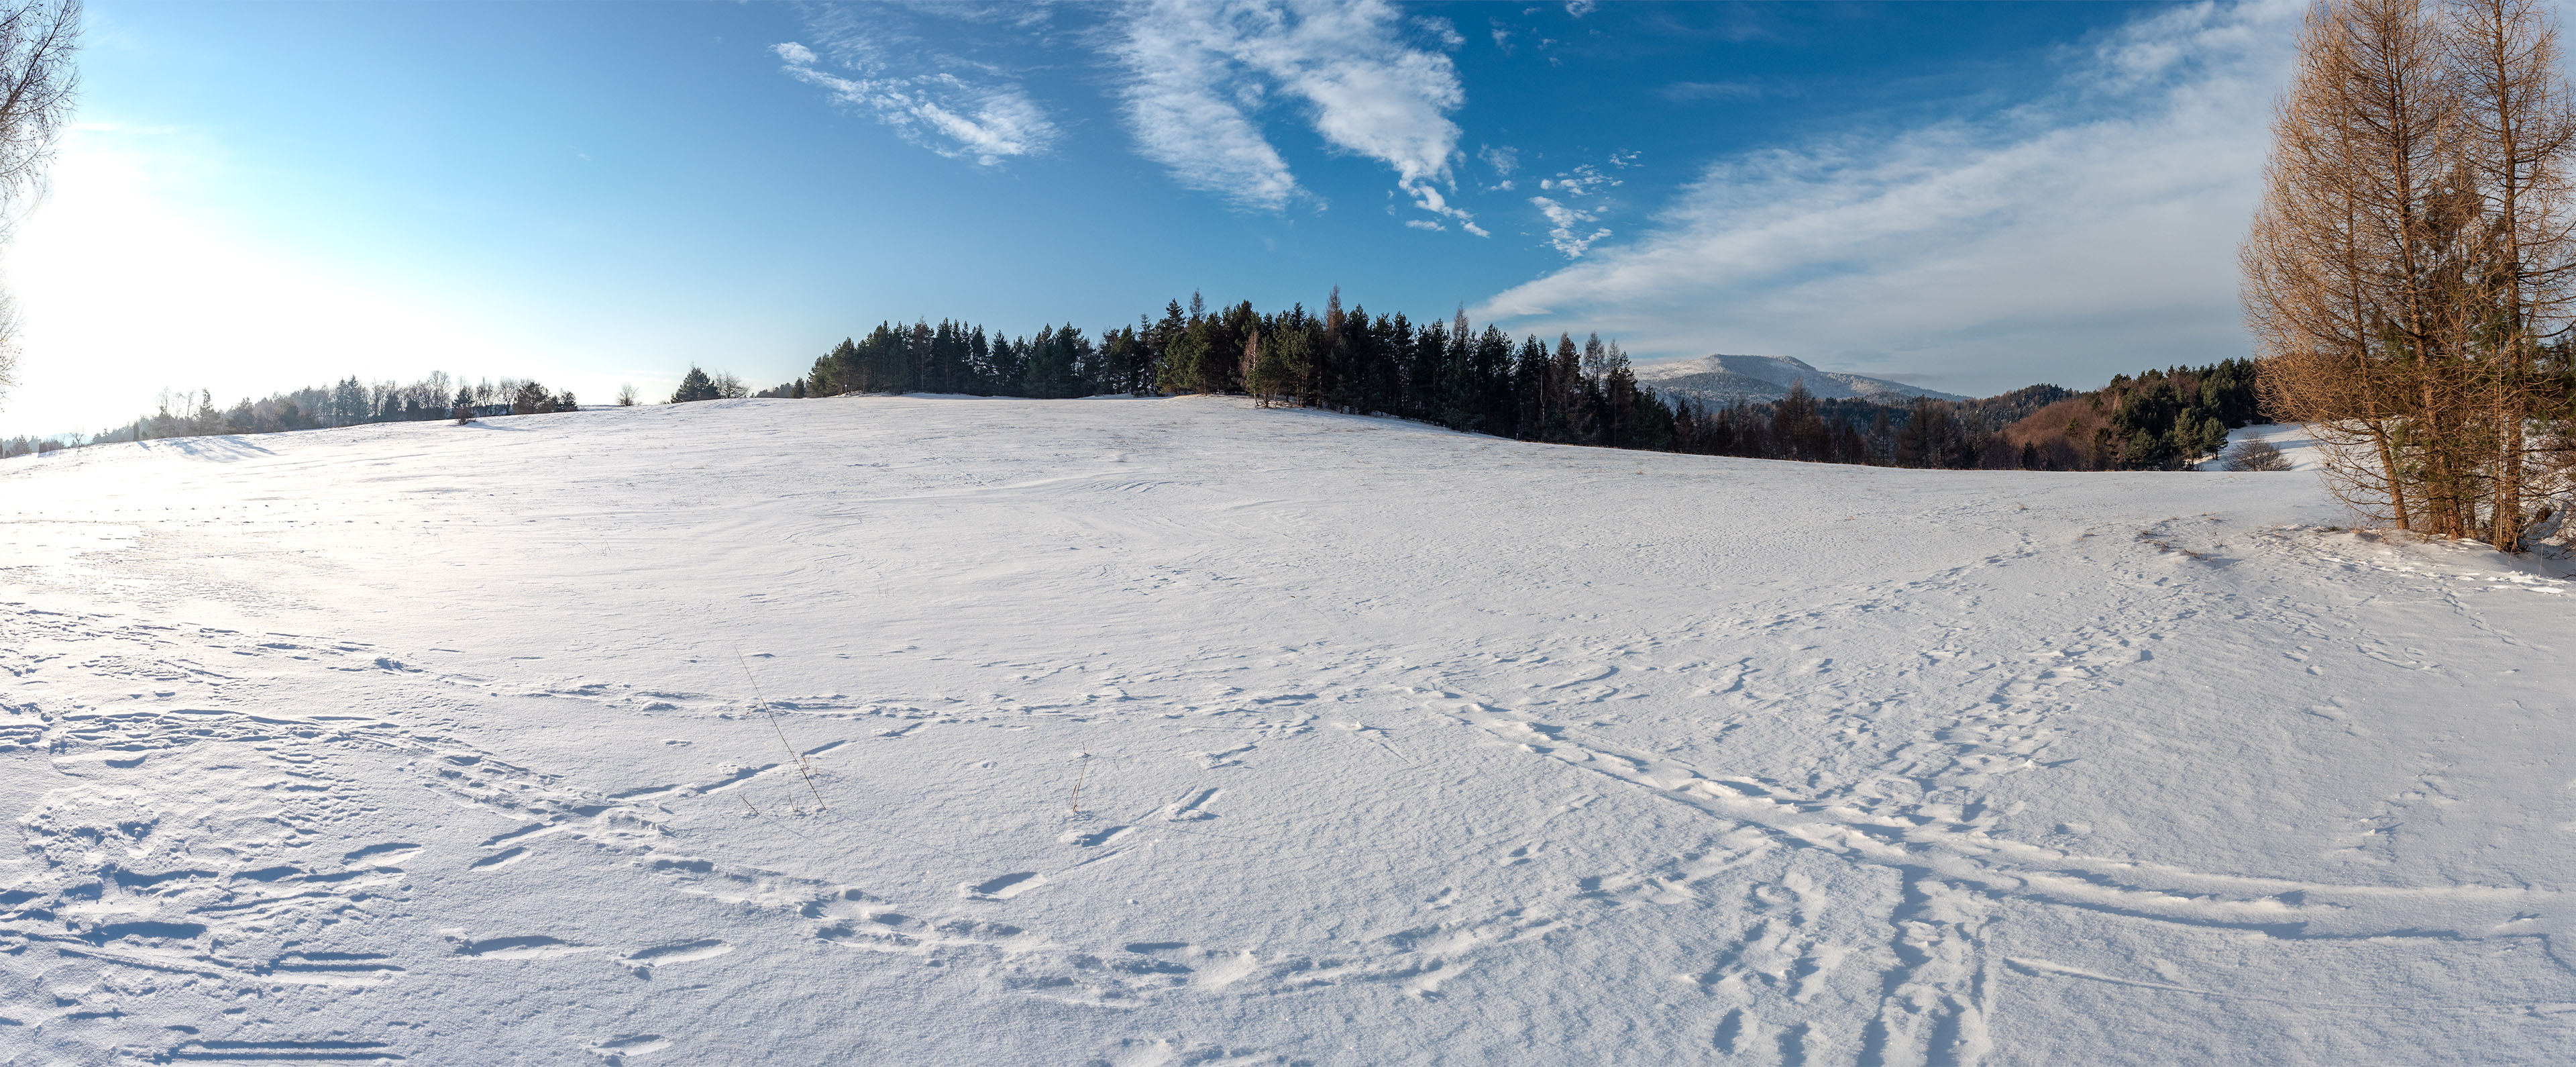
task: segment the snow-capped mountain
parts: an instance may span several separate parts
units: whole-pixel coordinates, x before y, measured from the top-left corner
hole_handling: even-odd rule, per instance
[[[1898,382],[1849,373],[1823,371],[1792,357],[1778,356],[1714,354],[1706,357],[1636,365],[1634,371],[1640,382],[1669,397],[1711,404],[1731,403],[1739,398],[1757,403],[1785,398],[1793,384],[1803,382],[1808,392],[1819,398],[1855,398],[1884,402],[1905,402],[1919,396],[1956,400],[1967,398]]]

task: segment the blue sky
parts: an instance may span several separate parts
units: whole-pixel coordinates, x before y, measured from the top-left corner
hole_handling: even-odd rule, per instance
[[[2087,388],[2122,370],[2243,355],[2232,254],[2256,194],[2267,106],[2285,71],[2297,9],[2285,4],[1066,4],[1062,5],[92,3],[81,107],[44,203],[26,220],[7,264],[27,321],[25,381],[0,411],[0,434],[101,428],[149,407],[160,388],[210,388],[221,401],[340,377],[531,376],[602,401],[623,381],[660,392],[692,361],[764,384],[791,378],[834,341],[886,318],[961,316],[1020,334],[1065,320],[1098,329],[1203,290],[1211,301],[1318,304],[1332,285],[1374,311],[1469,312],[1519,331],[1597,330],[1645,357],[1757,351],[1979,395],[2044,380]]]

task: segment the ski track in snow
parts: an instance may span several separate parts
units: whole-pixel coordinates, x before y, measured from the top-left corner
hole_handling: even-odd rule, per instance
[[[745,446],[678,437],[675,420],[847,463],[849,482],[777,481],[768,518],[689,515],[677,541],[628,503],[460,513],[440,502],[339,506],[330,496],[381,477],[436,495],[471,491],[427,455],[458,436],[437,424],[169,444],[3,468],[0,730],[25,854],[0,865],[0,1062],[475,1060],[504,1040],[529,1062],[1523,1062],[1974,1063],[2235,1058],[2323,1062],[2547,1058],[2573,1036],[2566,798],[2460,758],[2461,734],[2547,727],[2565,677],[2496,682],[2489,663],[2550,670],[2538,626],[2565,623],[2565,581],[2467,552],[2319,531],[2313,482],[2278,475],[2034,476],[1872,472],[1514,445],[1394,424],[1182,400],[1153,405],[894,401],[712,405],[503,421],[572,445],[610,420],[637,454],[597,479],[664,493],[670,452],[741,466]],[[1711,473],[1764,509],[1797,496],[1811,524],[1884,493],[1821,537],[1904,546],[1889,515],[1942,521],[1911,561],[1833,574],[1838,548],[1720,576],[1672,571],[1653,517]],[[500,605],[371,614],[363,598],[454,540],[492,567],[629,582],[625,540],[722,578],[570,612],[553,587],[467,573],[458,595]],[[2394,692],[2493,694],[2509,714],[2446,730],[2374,702]],[[1593,499],[1625,522],[1515,493],[1581,478],[1627,495]],[[150,495],[101,495],[121,463],[160,481]],[[2553,733],[2512,735],[2540,763],[2569,750]],[[1326,474],[1302,479],[1289,447],[1330,450]],[[2302,774],[2284,807],[2236,795]],[[2520,857],[2478,851],[2513,831]],[[859,413],[866,447],[836,449]]]

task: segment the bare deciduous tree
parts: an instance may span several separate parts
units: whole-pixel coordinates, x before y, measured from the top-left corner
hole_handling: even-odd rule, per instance
[[[2255,439],[2242,442],[2227,452],[2224,457],[2225,470],[2239,472],[2260,472],[2283,471],[2292,469],[2291,461],[2277,446],[2266,440]]]
[[[41,188],[45,167],[50,162],[77,83],[72,61],[82,17],[82,0],[7,0],[0,8],[0,237],[5,237],[26,201]],[[0,293],[0,399],[14,383],[19,353],[18,319],[14,304]]]

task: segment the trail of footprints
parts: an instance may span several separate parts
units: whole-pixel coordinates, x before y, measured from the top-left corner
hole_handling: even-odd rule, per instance
[[[1881,736],[1894,720],[1837,710],[1826,717],[1875,760],[1833,787],[1741,777],[1609,743],[1546,715],[1619,695],[1612,669],[1552,684],[1549,697],[1515,711],[1477,700],[1433,699],[1439,713],[1536,757],[1554,760],[1711,816],[1710,838],[1658,868],[1601,875],[1536,899],[1498,901],[1332,954],[1263,955],[1175,941],[1085,948],[1007,921],[1011,900],[1049,884],[1046,871],[999,871],[943,900],[910,900],[691,857],[656,819],[654,801],[720,793],[793,768],[750,766],[717,781],[585,796],[471,747],[365,716],[296,716],[64,703],[43,682],[67,670],[112,680],[139,695],[215,693],[235,676],[177,653],[227,645],[231,654],[333,661],[335,669],[406,669],[362,646],[143,627],[33,613],[13,615],[0,663],[22,683],[0,706],[0,751],[42,747],[54,760],[100,764],[89,785],[56,793],[22,821],[43,869],[0,892],[0,953],[47,949],[146,971],[252,984],[355,987],[401,979],[393,954],[353,950],[345,933],[400,902],[419,845],[389,840],[342,851],[334,860],[277,862],[299,842],[323,840],[355,799],[328,767],[334,753],[389,753],[442,794],[519,820],[519,829],[488,838],[468,870],[504,869],[558,834],[638,857],[637,869],[680,891],[759,907],[823,947],[938,963],[1014,994],[1114,1008],[1185,995],[1287,992],[1344,982],[1382,982],[1429,1000],[1493,948],[1554,936],[1637,908],[1700,907],[1723,946],[1673,976],[1708,994],[1711,1048],[1752,1061],[1974,1062],[1988,1053],[1989,914],[1998,899],[2034,900],[2189,927],[2258,930],[2284,937],[2438,933],[2467,938],[2565,933],[2568,910],[2545,891],[2479,886],[2404,890],[2210,874],[2100,858],[1993,836],[1997,815],[1979,801],[1995,780],[2045,763],[2054,734],[2048,716],[2134,662],[2177,606],[2081,631],[2014,661],[1979,663],[1935,645],[1923,658],[1978,694],[1903,736]],[[541,960],[595,955],[640,973],[718,958],[736,947],[712,938],[622,949],[574,944],[535,934],[476,937],[456,932],[448,948],[456,957]],[[1848,700],[1827,660],[1767,696],[1745,691],[1768,676],[1749,664],[1713,669],[1706,691],[1767,705]],[[1063,841],[1104,860],[1153,825],[1187,826],[1224,801],[1212,787],[1180,795],[1136,823],[1069,830]],[[1857,601],[1784,615],[1745,630],[1795,631],[1871,606]],[[668,1045],[658,1034],[600,1038],[600,1056],[640,1055]],[[1202,753],[1209,769],[1236,763],[1259,739]],[[157,849],[174,835],[197,844],[186,864]],[[174,759],[197,750],[259,753],[258,759]],[[1898,902],[1873,916],[1848,904],[1869,898]],[[1960,584],[1969,567],[1918,584]],[[1829,1007],[1875,1003],[1863,1017]],[[1526,863],[1527,845],[1496,861]],[[1138,1045],[1139,1058],[1176,1051]]]
[[[1106,954],[1075,949],[978,912],[1046,884],[1039,872],[1008,872],[958,889],[963,912],[897,904],[858,888],[823,885],[670,853],[672,842],[643,802],[677,793],[714,794],[779,769],[753,766],[712,784],[650,787],[603,799],[556,789],[542,776],[440,738],[407,735],[390,724],[357,716],[297,719],[233,713],[63,712],[45,739],[58,758],[91,750],[123,756],[225,742],[269,749],[277,807],[240,816],[317,836],[330,819],[336,784],[314,766],[313,748],[395,751],[443,793],[523,820],[520,829],[491,837],[469,869],[494,870],[522,860],[543,838],[561,834],[646,857],[642,868],[692,893],[771,906],[806,921],[816,940],[863,951],[975,963],[1003,990],[1093,1005],[1138,1004],[1155,997],[1241,986],[1284,992],[1347,981],[1386,981],[1417,997],[1435,997],[1484,950],[1594,921],[1606,912],[1569,907],[1571,900],[1516,906],[1387,935],[1344,956],[1266,958],[1181,943],[1135,943]],[[254,960],[219,950],[249,927],[312,911],[345,922],[368,907],[368,890],[397,882],[416,847],[390,841],[349,851],[332,870],[293,866],[173,872],[96,882],[199,917],[188,924],[81,924],[72,908],[25,907],[5,920],[11,932],[117,962],[246,980],[360,984],[400,976],[385,954],[281,951]],[[1741,1041],[1778,1040],[1784,1047],[1821,1052],[1833,1036],[1811,1032],[1809,1023],[1766,1024],[1758,1006],[1764,996],[1805,1004],[1829,983],[1887,969],[1888,959],[1845,970],[1850,932],[1829,938],[1815,921],[1815,897],[1796,874],[1757,884],[1746,904],[1745,948],[1694,976],[1700,984],[1745,1002],[1727,1024]],[[1921,1043],[1974,1030],[1975,1005],[1957,924],[1919,906],[1892,953],[1922,979],[1890,982],[1869,1039]],[[38,815],[31,834],[60,849],[46,858],[54,871],[107,870],[93,853],[100,843],[140,846],[163,816],[122,817],[118,811],[72,810]],[[1693,897],[1778,842],[1758,837],[1643,879],[1592,879],[1573,896],[1648,905]],[[2026,756],[2033,720],[2005,709],[1914,752],[1916,779],[2010,770],[1995,759],[1935,768],[1942,751],[2001,752],[2003,761]],[[1533,751],[1616,768],[1609,773],[1658,788],[1686,788],[1693,775],[1565,742],[1566,729],[1481,711],[1466,713],[1482,727],[1528,736]],[[611,952],[540,935],[471,938],[456,934],[450,948],[459,957],[537,961]],[[639,972],[714,957],[732,946],[704,940],[633,949],[614,958]],[[1221,793],[1205,788],[1176,798],[1148,821],[1202,820]],[[1122,825],[1079,834],[1078,847],[1109,849],[1133,829]],[[131,798],[83,793],[91,807],[136,806]],[[1762,798],[1770,788],[1738,781],[1718,788]],[[28,930],[19,920],[60,918],[61,930]],[[313,653],[290,642],[262,642],[268,653]],[[84,884],[61,887],[48,903],[80,897]],[[239,782],[207,782],[207,796],[228,795]],[[1957,817],[1912,819],[1914,825],[1960,826]],[[1210,755],[1211,766],[1249,750],[1241,746]],[[1854,801],[1902,806],[1892,795]],[[1910,897],[1947,891],[1908,885]],[[202,827],[199,838],[238,837]]]
[[[405,670],[367,647],[122,625],[110,619],[31,615],[10,618],[3,663],[22,682],[8,707],[9,743],[71,766],[95,760],[102,771],[52,793],[20,820],[37,868],[0,892],[0,955],[44,950],[159,976],[184,976],[235,989],[296,987],[355,989],[403,979],[402,946],[375,944],[374,924],[409,901],[408,870],[427,850],[414,841],[376,841],[313,858],[366,803],[349,760],[389,761],[446,797],[509,816],[519,827],[484,839],[468,874],[506,869],[557,836],[637,856],[636,869],[679,891],[762,908],[820,945],[962,966],[1004,992],[1097,1006],[1134,1006],[1160,997],[1256,988],[1288,991],[1350,981],[1391,982],[1413,996],[1433,997],[1478,949],[1535,937],[1561,924],[1561,917],[1512,909],[1498,915],[1394,933],[1342,956],[1266,956],[1181,942],[1132,943],[1105,952],[1059,941],[1000,919],[992,911],[1049,882],[1039,871],[1005,872],[959,888],[955,900],[901,904],[872,892],[689,856],[658,819],[654,801],[715,794],[794,769],[776,764],[743,768],[720,780],[589,796],[446,736],[363,715],[275,715],[225,708],[258,684],[246,671],[214,672],[176,654],[209,645],[354,669]],[[700,939],[622,949],[534,934],[447,933],[445,954],[467,960],[607,959],[640,975],[733,953],[728,941]],[[399,1058],[377,1041],[252,1042],[192,1038],[161,1050],[162,1058]],[[1105,858],[1146,825],[1186,825],[1209,819],[1224,792],[1207,787],[1179,795],[1139,823],[1083,831],[1072,842]],[[669,1045],[660,1035],[614,1035],[591,1046],[602,1057],[637,1056]],[[97,695],[141,677],[149,682],[125,707]],[[1308,718],[1262,727],[1262,737],[1306,732]],[[73,659],[60,648],[122,648]],[[1251,750],[1243,744],[1213,756],[1220,761]]]
[[[610,847],[650,849],[659,831],[641,811],[552,788],[545,778],[445,738],[364,715],[284,715],[238,710],[259,696],[244,667],[215,669],[179,653],[204,654],[204,644],[247,657],[283,657],[347,669],[406,670],[361,646],[153,626],[20,609],[0,620],[0,663],[18,682],[0,709],[0,753],[38,749],[79,782],[52,791],[18,819],[33,867],[0,890],[0,960],[40,953],[110,965],[112,977],[88,994],[118,1004],[180,990],[356,989],[403,979],[406,945],[386,944],[381,920],[408,906],[410,867],[427,851],[420,843],[387,839],[348,848],[346,828],[372,803],[351,760],[395,761],[444,794],[528,821],[503,839],[526,841],[564,831]],[[400,1059],[391,1045],[373,1040],[244,1041],[190,1038],[155,1053],[161,1059]],[[480,939],[452,936],[448,951],[467,959],[545,959],[610,951],[534,935]],[[615,958],[638,972],[722,956],[731,945],[703,940],[637,948]],[[36,1013],[0,1011],[14,1027],[99,1016],[83,1000]],[[613,1058],[663,1047],[647,1039],[610,1038],[594,1051]],[[494,840],[502,847],[468,866],[487,871],[525,856],[525,846]]]
[[[1582,726],[1551,723],[1541,711],[1587,701],[1541,699],[1519,709],[1441,700],[1434,711],[1534,756],[1556,760],[1708,814],[1724,826],[1723,846],[1673,868],[1614,879],[1625,904],[1666,907],[1729,889],[1746,894],[1718,909],[1733,941],[1691,979],[1726,1006],[1710,1031],[1715,1050],[1757,1062],[1974,1063],[1991,1053],[1986,985],[1999,964],[2033,975],[2063,971],[2039,961],[1988,959],[1985,928],[1995,900],[2032,900],[2190,928],[2261,931],[2276,937],[2521,937],[2572,933],[2569,907],[2554,892],[2520,887],[2454,886],[2414,889],[2225,875],[2095,857],[1992,836],[1998,815],[1979,800],[1995,779],[2042,765],[2055,735],[2048,713],[2115,679],[2118,667],[2144,660],[2151,636],[2192,607],[2168,604],[2134,618],[2109,620],[2014,662],[1957,664],[1984,697],[1910,737],[1879,739],[1875,716],[1825,715],[1862,720],[1844,728],[1853,741],[1878,742],[1886,757],[1848,784],[1818,788],[1717,772],[1590,737]],[[1893,882],[1898,904],[1866,927],[1834,929],[1815,887],[1823,875],[1873,872]],[[1879,987],[1831,999],[1880,1005],[1870,1019],[1822,1018],[1801,1008],[1846,973],[1870,977]],[[1760,707],[1833,705],[1848,697],[1829,682],[1759,700]],[[1801,629],[1866,605],[1838,605],[1781,617],[1752,631]],[[2446,801],[2438,774],[2425,774],[2420,788],[2390,798],[2390,805]],[[2355,850],[2384,850],[2385,815],[2362,821]],[[1700,695],[1743,694],[1748,671],[1727,668]],[[1832,893],[1841,912],[1877,893]],[[1960,655],[1937,646],[1923,655],[1943,663]],[[1957,572],[1921,584],[1955,582]],[[1614,657],[1629,649],[1590,650]]]

